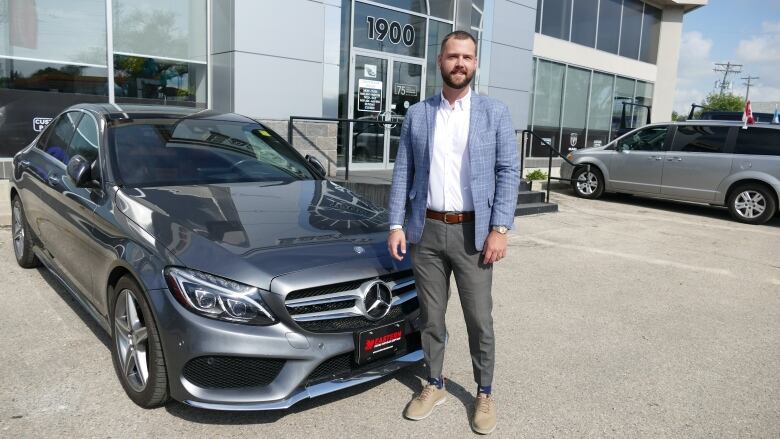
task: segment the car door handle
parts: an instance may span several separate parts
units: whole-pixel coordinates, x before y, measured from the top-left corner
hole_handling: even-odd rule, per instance
[[[662,157],[660,156],[650,156],[649,155],[648,160],[658,160],[656,161],[662,160]]]
[[[50,175],[46,178],[50,186],[55,187],[59,186],[61,182],[59,177],[56,175]]]
[[[682,158],[680,157],[671,157],[666,159],[668,160],[666,161],[674,161],[674,160],[678,161],[682,161]]]
[[[20,160],[19,163],[20,167],[24,168],[28,168],[31,166],[31,162],[28,160]]]

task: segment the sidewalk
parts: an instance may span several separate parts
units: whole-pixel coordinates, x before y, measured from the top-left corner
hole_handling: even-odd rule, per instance
[[[11,212],[9,195],[10,187],[8,180],[0,180],[0,227],[5,226],[9,226],[11,222]]]

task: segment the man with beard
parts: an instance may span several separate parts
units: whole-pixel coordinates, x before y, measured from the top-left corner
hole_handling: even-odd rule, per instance
[[[496,407],[492,394],[495,353],[491,294],[493,265],[507,254],[507,230],[512,229],[519,179],[517,147],[509,109],[497,100],[474,94],[469,87],[477,66],[476,42],[473,36],[463,31],[454,31],[442,39],[438,64],[444,83],[441,93],[410,107],[402,126],[389,203],[390,216],[389,251],[395,259],[402,260],[406,254],[408,239],[422,318],[422,345],[428,372],[428,382],[406,407],[404,417],[418,421],[429,416],[437,406],[445,402],[444,378],[442,372],[446,339],[445,314],[449,297],[450,276],[454,274],[465,319],[477,395],[471,424],[474,431],[483,434],[491,433],[496,427]],[[403,227],[408,205],[409,213],[405,233]]]

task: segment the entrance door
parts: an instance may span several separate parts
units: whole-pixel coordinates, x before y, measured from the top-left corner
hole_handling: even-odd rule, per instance
[[[424,68],[423,61],[369,52],[357,52],[353,55],[351,88],[353,98],[350,103],[350,118],[367,121],[363,123],[357,122],[352,125],[350,140],[350,168],[355,169],[381,169],[390,168],[395,160],[399,143],[401,125],[410,106],[420,101],[423,97],[423,88]],[[369,123],[377,120],[397,122],[392,124],[383,124]]]

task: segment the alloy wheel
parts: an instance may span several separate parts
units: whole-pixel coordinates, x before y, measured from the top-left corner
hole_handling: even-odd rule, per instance
[[[133,292],[128,289],[124,289],[118,294],[114,316],[114,331],[118,356],[122,373],[129,386],[137,392],[143,391],[147,384],[149,378],[148,359],[148,331],[139,317],[141,313],[137,300]]]
[[[21,212],[21,208],[18,203],[14,204],[12,212],[13,220],[12,232],[14,249],[17,258],[21,258],[24,252],[25,238],[25,230]]]
[[[598,179],[594,173],[590,172],[584,172],[580,174],[577,180],[577,190],[581,193],[587,195],[591,195],[597,190],[598,186]]]
[[[744,218],[749,219],[753,219],[763,214],[767,207],[767,200],[762,194],[754,190],[746,190],[738,194],[734,202],[734,207],[737,213]]]

